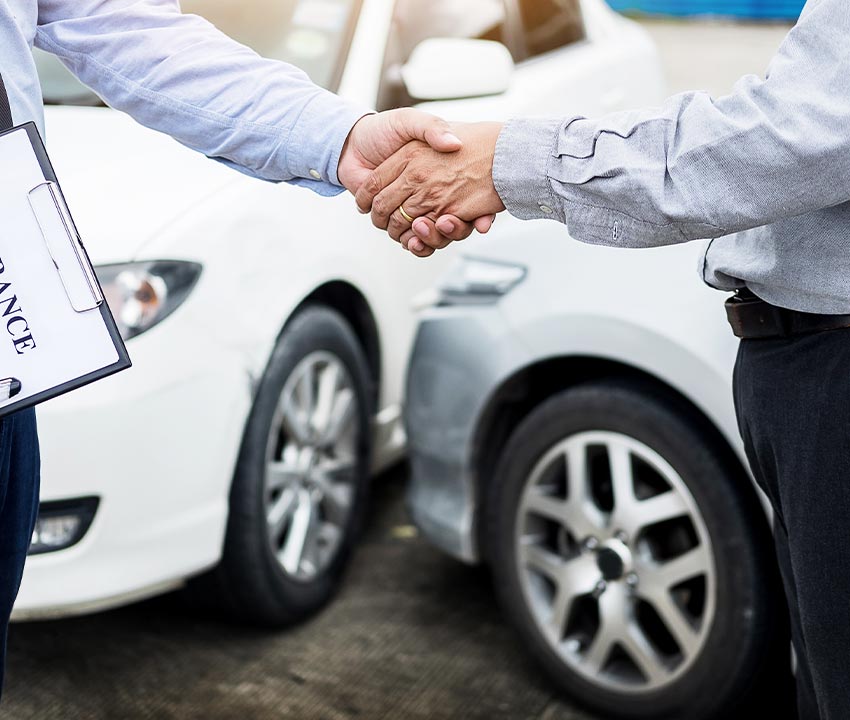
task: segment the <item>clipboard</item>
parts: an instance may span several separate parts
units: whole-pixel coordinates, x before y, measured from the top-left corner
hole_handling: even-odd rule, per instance
[[[131,367],[131,361],[66,202],[35,123],[13,126],[6,92],[0,76],[0,417],[29,407]]]

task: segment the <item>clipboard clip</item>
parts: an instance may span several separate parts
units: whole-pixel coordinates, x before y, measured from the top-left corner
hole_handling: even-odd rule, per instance
[[[79,235],[59,187],[56,183],[47,181],[29,191],[28,196],[30,205],[40,228],[45,244],[62,282],[72,308],[79,313],[96,309],[102,304],[104,299],[95,275],[84,249]]]
[[[4,403],[19,394],[22,388],[22,383],[16,378],[11,377],[0,379],[0,403]]]

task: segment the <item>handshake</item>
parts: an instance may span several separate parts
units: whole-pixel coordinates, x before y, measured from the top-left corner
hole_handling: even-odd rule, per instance
[[[454,241],[463,240],[476,229],[483,234],[490,230],[496,214],[506,209],[494,187],[492,172],[496,144],[501,128],[501,123],[482,123],[451,126],[443,120],[417,110],[401,109],[363,117],[351,130],[340,157],[338,173],[339,182],[352,193],[361,212],[371,214],[373,223],[417,256],[426,257]]]

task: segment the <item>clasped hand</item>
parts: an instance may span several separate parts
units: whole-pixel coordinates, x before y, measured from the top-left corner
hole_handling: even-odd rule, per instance
[[[373,223],[417,256],[426,257],[454,241],[466,239],[475,229],[484,234],[490,229],[496,214],[506,209],[494,187],[492,173],[496,142],[501,128],[499,123],[449,125],[436,117],[414,110],[398,110],[364,117],[352,130],[341,157],[338,174],[341,182],[353,193],[360,212],[371,213]]]

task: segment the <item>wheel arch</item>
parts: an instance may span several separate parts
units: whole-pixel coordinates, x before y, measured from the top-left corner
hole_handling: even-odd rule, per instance
[[[377,408],[382,374],[381,345],[377,323],[372,309],[364,295],[350,283],[340,280],[334,280],[319,286],[303,299],[290,315],[290,320],[304,307],[311,304],[321,304],[339,313],[349,323],[362,347],[366,356],[372,383],[370,394],[373,408]]]
[[[770,543],[770,521],[749,472],[734,449],[717,426],[701,408],[674,387],[648,372],[619,361],[591,356],[561,356],[537,361],[513,373],[494,391],[480,416],[473,438],[470,466],[473,470],[475,496],[477,509],[474,515],[473,535],[483,561],[488,562],[486,541],[486,514],[482,512],[489,478],[493,475],[509,436],[523,419],[551,395],[585,383],[604,380],[620,382],[652,393],[683,413],[717,450],[723,463],[735,477],[742,480],[748,509],[758,514],[760,527],[764,532],[764,541]]]

